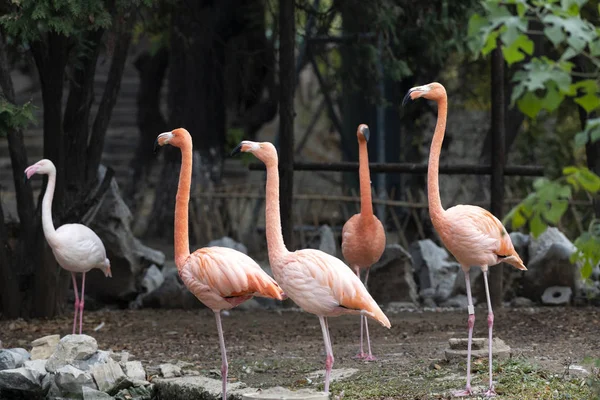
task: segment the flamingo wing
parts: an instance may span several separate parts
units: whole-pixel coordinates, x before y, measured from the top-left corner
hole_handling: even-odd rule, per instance
[[[103,265],[106,261],[106,250],[101,240],[96,233],[86,226],[81,224],[64,224],[56,230],[58,239],[56,244],[52,249],[59,263],[64,268],[76,272],[83,272]]]
[[[229,248],[217,247],[207,247],[195,251],[187,260],[182,272],[182,279],[188,288],[202,301],[206,303],[204,297],[217,297],[224,299],[236,297],[254,296],[268,297],[283,300],[282,291],[278,284],[253,260],[245,254]]]
[[[287,295],[306,311],[321,315],[334,315],[346,313],[357,313],[364,312],[375,319],[386,327],[390,326],[389,321],[358,278],[341,260],[321,251],[312,249],[303,249],[290,254],[283,267],[279,269],[281,277],[280,281]]]
[[[458,239],[468,243],[475,244],[480,252],[487,252],[495,258],[495,262],[489,262],[490,266],[502,261],[507,262],[520,269],[526,269],[522,261],[514,248],[510,237],[502,223],[490,212],[480,207],[467,205],[458,205],[447,210],[449,217],[455,222],[454,226],[453,233],[458,235]]]

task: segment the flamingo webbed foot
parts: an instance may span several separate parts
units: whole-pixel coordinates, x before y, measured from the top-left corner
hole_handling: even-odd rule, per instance
[[[497,395],[493,387],[491,387],[483,394],[487,397],[493,397]]]
[[[351,358],[356,359],[365,359],[367,356],[367,354],[363,352],[360,352],[358,353],[354,356]]]
[[[371,355],[366,355],[364,358],[365,361],[375,361],[378,359],[375,356]]]

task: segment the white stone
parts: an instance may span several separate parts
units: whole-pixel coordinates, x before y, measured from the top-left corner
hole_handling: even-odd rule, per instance
[[[175,365],[167,363],[159,365],[159,369],[161,374],[164,378],[169,378],[178,377],[182,375],[181,372],[181,368]]]
[[[97,385],[99,390],[109,393],[114,393],[123,388],[130,386],[131,382],[127,378],[120,365],[110,357],[106,363],[99,363],[92,366],[91,373]]]
[[[148,293],[153,291],[162,285],[165,279],[163,275],[161,270],[153,263],[147,270],[141,282],[141,287],[145,288],[145,292]]]
[[[56,370],[55,375],[55,383],[63,395],[82,394],[82,387],[86,386],[91,388],[96,389],[96,385],[94,382],[90,373],[80,370],[70,365],[66,365]]]
[[[56,334],[57,335],[50,335],[39,338],[31,342],[32,347],[31,354],[31,360],[48,359],[55,351],[60,340],[60,335]]]
[[[357,373],[359,369],[351,368],[339,368],[337,369],[332,369],[330,375],[330,382],[347,379],[351,377]],[[325,370],[318,370],[308,375],[308,378],[313,379],[319,379],[325,377]]]
[[[569,303],[572,295],[572,289],[569,287],[553,286],[547,288],[544,292],[542,296],[542,303],[549,305],[560,305]]]
[[[290,400],[329,400],[329,394],[324,392],[318,392],[312,389],[302,389],[294,391],[281,387],[275,387],[264,390],[260,390],[254,393],[242,394],[242,400],[251,400],[266,399],[279,400],[283,399]]]
[[[125,364],[125,369],[124,371],[128,378],[134,381],[146,381],[146,374],[142,365],[141,361],[127,361]]]
[[[7,389],[18,390],[22,392],[42,392],[42,382],[43,376],[36,369],[21,367],[14,369],[8,369],[0,371],[0,389]]]
[[[96,353],[98,347],[96,341],[93,337],[86,335],[67,335],[60,340],[55,351],[49,359],[46,365],[46,369],[50,372],[54,372],[61,367],[66,365],[71,364],[75,361],[86,360]]]
[[[433,298],[438,305],[449,298],[452,292],[460,267],[458,263],[450,260],[450,255],[445,249],[439,246],[430,239],[424,239],[410,245],[410,253],[414,262],[415,272],[420,290],[432,288],[436,291]]]
[[[186,393],[186,398],[193,399],[210,399],[221,400],[222,381],[201,376],[184,376],[186,377],[168,378],[156,378],[152,381],[155,385],[157,397],[163,399],[175,399],[180,397],[182,393]],[[252,388],[245,388],[243,382],[229,382],[227,388],[227,392],[228,398],[238,398],[247,393],[256,393],[256,389]]]

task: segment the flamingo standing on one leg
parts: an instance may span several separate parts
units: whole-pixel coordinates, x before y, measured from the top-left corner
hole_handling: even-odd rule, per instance
[[[240,151],[252,153],[266,165],[267,172],[266,191],[266,232],[269,260],[274,276],[287,295],[304,310],[317,315],[320,321],[327,357],[324,391],[328,393],[330,374],[334,360],[328,326],[326,318],[346,314],[357,314],[370,316],[386,327],[391,327],[388,319],[370,295],[358,277],[340,260],[320,250],[306,249],[293,252],[288,251],[283,240],[279,204],[279,180],[277,151],[271,143],[266,142],[258,143],[244,140],[233,150],[232,155]]]
[[[80,224],[65,224],[55,230],[52,218],[52,203],[56,180],[56,167],[49,159],[43,159],[25,169],[25,174],[27,179],[36,174],[48,174],[48,181],[42,204],[42,224],[45,237],[59,265],[66,270],[71,271],[75,298],[73,330],[74,335],[76,331],[77,316],[79,310],[79,334],[82,334],[82,324],[84,308],[85,273],[94,268],[102,269],[106,277],[112,277],[110,265],[104,246],[100,238],[87,226]],[[76,272],[82,272],[81,296],[78,295]]]
[[[445,89],[441,84],[435,82],[410,89],[403,101],[403,105],[410,99],[414,100],[421,97],[438,102],[438,117],[430,151],[428,173],[428,197],[430,218],[443,243],[459,262],[465,275],[468,304],[468,342],[467,381],[465,390],[454,393],[458,396],[471,395],[470,366],[472,335],[475,318],[472,300],[469,272],[471,266],[478,266],[482,269],[485,287],[488,309],[489,347],[489,387],[485,394],[490,397],[495,395],[492,378],[492,333],[494,317],[491,304],[488,283],[488,267],[504,262],[508,263],[521,270],[527,270],[513,246],[510,237],[500,221],[488,211],[480,207],[468,205],[460,205],[444,210],[440,200],[438,175],[440,154],[445,131],[447,115],[447,97]]]
[[[192,138],[187,130],[181,128],[158,135],[154,147],[170,144],[181,149],[182,159],[175,209],[174,241],[175,261],[180,277],[186,286],[197,298],[214,312],[216,320],[222,358],[222,399],[226,400],[226,393],[228,366],[220,314],[221,310],[228,310],[256,296],[272,298],[283,300],[284,294],[279,286],[256,262],[246,255],[230,248],[218,247],[200,248],[190,255],[188,228],[188,207],[192,174]]]
[[[380,259],[385,249],[386,239],[383,225],[373,213],[367,146],[370,132],[367,125],[361,124],[357,130],[357,136],[359,147],[359,170],[361,205],[360,213],[352,216],[345,224],[342,231],[342,252],[345,259],[354,270],[359,278],[361,269],[366,269],[366,274],[364,284],[367,288],[370,267]],[[376,359],[372,354],[371,349],[367,318],[361,315],[360,340],[360,349],[356,357],[371,361]],[[368,355],[363,352],[363,325],[366,334],[368,349]]]

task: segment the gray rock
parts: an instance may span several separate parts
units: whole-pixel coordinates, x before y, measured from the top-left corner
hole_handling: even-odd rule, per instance
[[[163,269],[164,280],[161,286],[152,292],[139,296],[135,305],[132,305],[133,308],[153,308],[172,309],[177,308],[190,309],[203,308],[204,306],[184,285],[179,276],[177,269],[173,266],[165,266]]]
[[[388,303],[386,308],[386,312],[390,312],[395,313],[408,310],[413,310],[417,309],[415,303],[411,302],[392,302]]]
[[[388,303],[393,301],[400,302],[409,302],[418,303],[417,288],[413,276],[413,266],[412,259],[409,253],[398,244],[387,245],[382,256],[379,261],[370,268],[368,283],[369,291],[377,303]]]
[[[531,236],[522,233],[517,231],[509,233],[513,246],[523,261],[526,266],[529,260],[529,253],[528,249],[531,241]]]
[[[83,360],[75,360],[70,364],[84,371],[89,371],[94,365],[99,364],[103,364],[109,361],[107,360],[111,358],[115,354],[110,351],[99,350],[88,358]]]
[[[110,395],[101,391],[85,386],[83,386],[82,389],[83,400],[110,400],[114,398]]]
[[[468,338],[450,338],[449,341],[450,349],[457,350],[468,350]],[[488,341],[484,338],[472,338],[472,350],[476,350],[487,349],[487,345]]]
[[[455,339],[450,339],[450,348],[445,350],[445,356],[448,361],[463,361],[466,359],[467,355],[466,339],[460,339],[460,344],[455,343],[455,348],[452,348],[452,341]],[[503,360],[510,357],[511,351],[510,347],[502,340],[498,338],[493,338],[492,345],[492,355],[494,360]],[[488,358],[488,338],[473,338],[472,352],[472,356],[474,359],[481,358]]]
[[[319,229],[319,234],[320,240],[318,248],[320,250],[335,257],[337,253],[337,249],[336,240],[334,233],[332,229],[329,225],[322,225]]]
[[[432,288],[435,290],[434,301],[439,304],[445,301],[451,296],[455,281],[459,271],[460,267],[458,263],[450,260],[448,252],[444,248],[437,246],[430,238],[413,243],[410,247],[410,252],[414,262],[414,269],[418,285],[421,291],[425,289]]]
[[[182,375],[181,370],[181,368],[175,365],[167,363],[159,365],[159,369],[161,374],[164,378],[169,378],[178,377]]]
[[[64,396],[73,395],[78,395],[82,394],[82,387],[86,386],[93,389],[97,388],[90,373],[78,369],[70,365],[66,365],[56,370],[55,375],[55,384]]]
[[[40,374],[36,369],[21,367],[14,369],[8,369],[0,371],[0,390],[17,390],[21,392],[32,393],[41,393],[43,390],[42,382],[44,375]]]
[[[445,307],[450,307],[462,309],[466,309],[468,306],[468,300],[466,295],[460,295],[460,294],[452,297],[447,300],[441,304],[440,305],[440,306]]]
[[[567,287],[554,286],[552,287],[548,287],[544,292],[541,299],[543,304],[550,305],[558,305],[569,304],[573,292],[571,288]]]
[[[536,239],[532,239],[529,246],[529,256],[528,271],[523,273],[522,282],[522,295],[534,300],[539,299],[547,288],[553,286],[565,286],[570,288],[575,291],[579,278],[579,270],[577,266],[570,262],[569,257],[575,250],[574,245],[556,228],[550,227]]]
[[[30,355],[25,349],[19,348],[15,348],[11,349],[4,349],[0,350],[0,370],[13,369],[21,367],[24,363],[26,361],[30,359]]]
[[[31,354],[31,359],[34,360],[43,359],[47,359],[53,354],[56,349],[57,345],[60,340],[60,335],[56,334],[57,335],[50,335],[46,336],[36,339],[31,342],[32,347]]]
[[[512,299],[511,304],[512,307],[530,307],[534,306],[535,303],[530,299],[525,297],[516,297]]]
[[[93,297],[114,302],[128,302],[138,294],[143,273],[151,264],[163,265],[166,256],[161,252],[147,247],[133,235],[131,225],[133,217],[128,207],[122,198],[116,181],[113,177],[109,188],[102,199],[96,214],[90,223],[90,227],[98,234],[107,249],[107,256],[111,262],[112,278],[105,278],[102,272],[96,269],[90,271],[86,280],[86,293]],[[98,181],[102,182],[106,169],[102,164],[98,170]]]
[[[162,285],[164,281],[164,277],[161,270],[153,263],[147,270],[141,282],[141,286],[144,288],[146,293],[152,292]]]
[[[23,365],[25,368],[37,371],[39,374],[43,376],[47,374],[46,366],[47,360],[28,360],[30,361],[25,361],[24,365]]]
[[[48,360],[46,367],[47,371],[53,372],[65,365],[71,364],[75,361],[88,360],[97,350],[97,342],[93,337],[86,335],[67,335],[59,341],[56,350]]]
[[[125,364],[124,371],[127,376],[132,382],[139,381],[146,381],[146,374],[141,362],[139,361],[127,361]]]
[[[110,358],[109,358],[106,363],[95,364],[91,369],[91,373],[97,385],[99,390],[110,394],[114,394],[124,388],[131,386],[131,382],[127,377],[118,363]]]
[[[157,398],[166,399],[190,400],[205,399],[211,399],[220,400],[221,396],[222,384],[221,380],[212,379],[202,376],[186,376],[175,378],[157,378],[152,380],[155,385]],[[250,393],[256,393],[256,389],[244,387],[245,385],[240,382],[230,382],[228,385],[228,399],[239,399],[243,394]]]
[[[207,247],[224,247],[233,249],[241,252],[247,255],[248,252],[246,246],[243,244],[238,242],[227,236],[222,237],[222,238],[210,241],[207,245]]]

